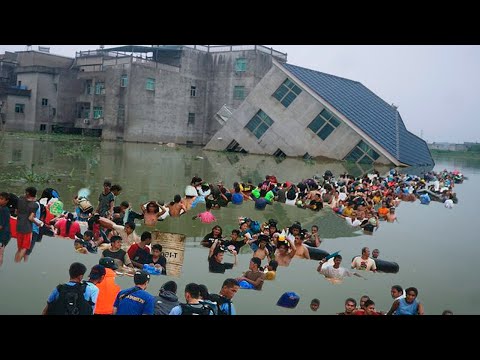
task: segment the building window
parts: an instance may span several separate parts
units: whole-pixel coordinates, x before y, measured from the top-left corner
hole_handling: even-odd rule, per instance
[[[188,121],[187,125],[194,125],[195,121],[195,113],[189,113],[188,116]]]
[[[93,110],[93,115],[94,119],[98,119],[103,117],[103,108],[101,107],[94,107]]]
[[[247,59],[245,58],[237,58],[235,64],[235,71],[238,72],[245,72],[247,68]]]
[[[84,117],[87,119],[91,118],[90,117],[90,109],[88,108],[89,109],[85,109],[84,112]]]
[[[86,92],[88,95],[92,95],[93,93],[93,89],[92,82],[91,80],[87,80],[86,83]]]
[[[284,82],[277,90],[273,95],[276,99],[282,103],[285,107],[288,107],[296,98],[302,91],[297,85],[287,78]]]
[[[234,89],[234,100],[244,100],[245,98],[245,87],[243,86],[235,86]]]
[[[40,131],[46,131],[46,124],[41,124],[40,127]]]
[[[128,75],[124,74],[121,77],[120,82],[120,86],[123,87],[127,87],[128,83]]]
[[[259,110],[257,114],[252,118],[246,126],[246,128],[252,132],[258,139],[267,131],[269,127],[273,125],[273,120],[266,114],[261,110]]]
[[[190,91],[190,96],[192,97],[196,97],[196,86],[191,86]]]
[[[155,91],[155,79],[153,78],[147,78],[146,83],[146,90]]]
[[[247,153],[239,144],[236,140],[232,140],[232,141],[227,147],[225,150],[228,152],[234,152]]]
[[[282,150],[278,149],[277,150],[273,155],[274,156],[278,158],[285,158],[286,156],[286,155]]]
[[[54,85],[55,92],[59,91],[58,90],[58,84],[56,83],[52,84]]]
[[[118,112],[117,116],[119,120],[124,120],[125,114],[125,106],[122,104],[121,103],[118,107]]]
[[[44,98],[42,98],[42,106],[48,106],[48,99]]]
[[[327,137],[342,123],[327,110],[323,108],[322,112],[307,126],[323,140],[327,139]]]
[[[24,113],[25,105],[23,104],[15,104],[15,113]]]
[[[56,108],[52,108],[52,117],[55,117],[56,115]]]
[[[104,82],[97,82],[95,85],[95,94],[100,95],[104,95],[105,93],[105,86]]]
[[[375,162],[380,156],[377,152],[372,149],[368,144],[361,140],[355,147],[344,159],[344,160],[361,164],[371,164]]]

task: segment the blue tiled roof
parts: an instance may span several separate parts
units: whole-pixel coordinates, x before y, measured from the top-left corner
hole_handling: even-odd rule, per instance
[[[400,146],[399,157],[397,157],[397,141],[396,110],[362,84],[358,82],[335,76],[289,64],[280,64],[337,110],[384,148],[388,153],[401,162],[410,165],[430,165],[434,163],[426,142],[409,132],[406,128],[399,114],[399,142]]]

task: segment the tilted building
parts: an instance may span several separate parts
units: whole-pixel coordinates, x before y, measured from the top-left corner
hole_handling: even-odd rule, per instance
[[[377,163],[400,166],[428,166],[434,164],[426,143],[407,130],[398,111],[358,82],[288,64],[286,54],[259,45],[233,46],[175,45],[141,46],[132,45],[78,52],[74,59],[32,51],[18,52],[3,58],[0,68],[4,85],[0,97],[7,105],[1,110],[6,130],[44,131],[60,131],[95,134],[103,139],[142,142],[172,142],[180,144],[205,145],[206,149],[225,151],[237,151],[278,156],[323,157],[368,165]],[[12,82],[12,68],[18,82]]]

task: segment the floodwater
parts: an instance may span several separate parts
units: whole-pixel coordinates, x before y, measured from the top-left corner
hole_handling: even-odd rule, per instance
[[[479,183],[480,161],[439,158],[435,170],[460,169],[469,179],[455,186],[459,202],[451,211],[436,201],[427,206],[418,203],[402,203],[397,210],[398,224],[382,223],[372,237],[353,230],[327,209],[316,213],[281,204],[274,204],[262,212],[254,210],[252,201],[214,211],[218,222],[208,225],[192,220],[192,216],[205,209],[203,204],[180,218],[169,218],[156,226],[159,230],[187,234],[187,240],[183,272],[181,278],[153,277],[147,290],[156,295],[162,283],[173,278],[179,285],[179,297],[183,301],[183,287],[190,282],[204,283],[213,292],[218,292],[224,279],[239,276],[248,269],[251,253],[240,253],[238,266],[221,275],[208,273],[207,249],[199,246],[199,242],[215,224],[221,225],[225,236],[238,226],[238,216],[248,216],[261,222],[271,218],[277,219],[280,226],[286,227],[298,220],[308,229],[315,223],[319,226],[323,249],[330,252],[341,250],[345,267],[349,267],[349,260],[360,253],[362,247],[379,248],[381,259],[398,262],[400,269],[398,274],[362,273],[366,280],[357,277],[347,278],[342,284],[332,284],[316,272],[318,261],[294,259],[288,268],[280,267],[275,281],[266,281],[262,291],[240,290],[233,300],[238,314],[306,314],[325,315],[343,311],[345,298],[352,297],[358,300],[365,293],[375,301],[377,309],[387,311],[391,305],[390,286],[398,284],[403,287],[416,286],[420,292],[418,298],[424,305],[426,314],[439,314],[447,308],[458,314],[479,314],[480,284],[475,273],[479,251],[476,211],[480,198],[475,186]],[[67,210],[73,211],[72,199],[80,188],[89,188],[92,192],[90,198],[95,205],[105,177],[122,186],[124,191],[117,197],[117,204],[127,199],[135,209],[149,200],[170,201],[176,193],[184,195],[185,186],[195,174],[210,182],[222,181],[230,187],[234,181],[252,179],[256,184],[268,174],[275,174],[280,181],[298,181],[329,170],[335,174],[363,171],[357,168],[345,168],[342,162],[309,161],[288,158],[283,161],[270,157],[204,151],[200,148],[170,148],[164,145],[108,142],[82,142],[75,140],[28,139],[21,136],[7,136],[0,148],[0,190],[21,194],[28,185],[23,176],[35,181],[49,179],[49,183],[33,183],[39,191],[48,186],[58,190]],[[0,270],[0,314],[40,314],[52,289],[57,285],[68,280],[68,266],[75,261],[83,262],[89,268],[98,262],[98,255],[74,253],[72,240],[45,237],[36,246],[27,263],[15,264],[13,260],[16,249],[15,239],[6,247],[4,263]],[[285,291],[293,291],[301,296],[297,309],[285,309],[274,305]],[[120,277],[116,279],[122,288],[133,286],[132,278]],[[312,298],[320,298],[321,304],[317,312],[311,312],[309,305]],[[141,226],[136,226],[138,235],[146,229]],[[389,168],[377,168],[382,174]],[[227,254],[224,261],[234,261]]]

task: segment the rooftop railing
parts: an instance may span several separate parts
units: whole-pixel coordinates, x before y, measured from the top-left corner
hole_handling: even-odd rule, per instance
[[[256,51],[257,50],[267,54],[269,54],[284,61],[287,61],[287,53],[283,53],[272,48],[267,47],[262,45],[181,45],[181,46],[205,52],[215,53],[252,50]],[[89,50],[85,51],[80,51],[76,52],[76,58],[83,57],[101,56],[105,57],[109,57],[113,58],[127,55],[127,53],[104,50]],[[152,50],[153,53],[153,47]]]

